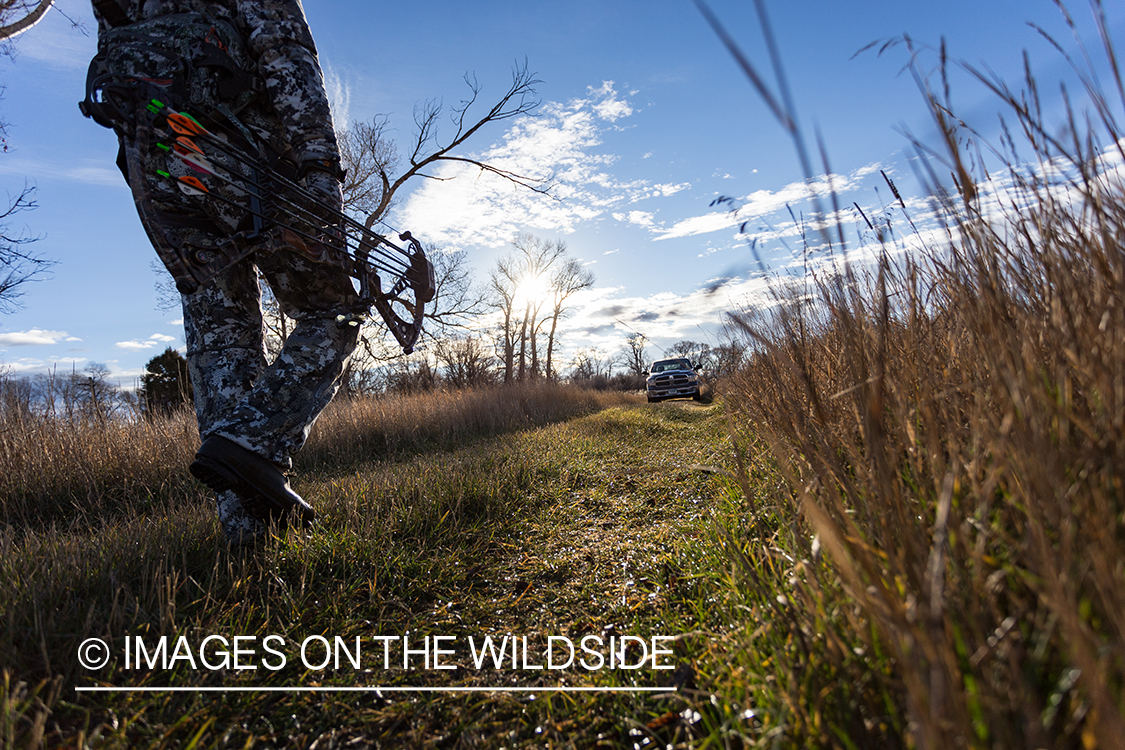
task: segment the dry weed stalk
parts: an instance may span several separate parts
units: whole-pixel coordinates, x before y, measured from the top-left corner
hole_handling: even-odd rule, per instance
[[[758,352],[727,392],[732,408],[767,442],[805,520],[831,558],[831,568],[804,561],[793,566],[795,588],[819,612],[859,607],[861,623],[872,623],[892,662],[873,701],[857,706],[871,727],[897,714],[878,703],[892,694],[907,722],[898,741],[921,747],[1125,747],[1125,530],[1122,473],[1125,463],[1125,184],[1119,171],[1122,133],[1104,96],[1079,69],[1095,113],[1082,133],[1072,108],[1068,140],[1056,138],[1043,122],[1036,83],[1029,73],[1020,93],[969,67],[965,68],[998,95],[1021,136],[1006,130],[1001,149],[1010,183],[1000,192],[977,156],[985,147],[952,113],[947,100],[918,78],[944,139],[938,157],[953,175],[954,193],[945,193],[931,172],[931,188],[947,231],[947,245],[893,261],[889,240],[867,270],[846,263],[817,278],[813,302],[777,286],[770,309],[734,316],[734,325]],[[827,741],[809,694],[789,697],[793,723]],[[832,661],[842,680],[859,680],[883,665],[857,666],[827,646],[811,657]],[[810,611],[796,618],[792,627],[811,637],[825,623]],[[1036,163],[1028,167],[1016,160],[1016,142],[1034,149]],[[1119,71],[1108,34],[1096,13],[1112,71]],[[790,539],[804,557],[814,558],[804,538]]]

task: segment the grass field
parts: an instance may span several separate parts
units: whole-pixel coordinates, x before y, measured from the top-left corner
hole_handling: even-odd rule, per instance
[[[207,496],[185,471],[198,440],[188,415],[155,422],[61,418],[0,409],[0,661],[3,672],[0,740],[7,745],[122,747],[364,746],[535,747],[1125,748],[1125,177],[1125,137],[1116,119],[1125,97],[1114,48],[1103,26],[1100,40],[1114,74],[1108,99],[1082,69],[1087,111],[1069,110],[1064,129],[1044,122],[1033,78],[1017,90],[968,69],[997,95],[1008,119],[1003,143],[984,144],[951,111],[941,49],[936,90],[917,76],[943,142],[928,148],[936,236],[904,238],[891,229],[913,223],[904,200],[888,205],[857,248],[825,230],[803,254],[825,258],[797,285],[776,283],[770,303],[734,314],[730,324],[749,356],[712,403],[641,404],[639,397],[536,386],[338,404],[323,418],[298,465],[294,485],[321,513],[313,534],[280,536],[251,554],[225,548]],[[209,635],[280,638],[290,659],[272,670],[259,650],[248,657],[259,669],[193,669],[185,657],[165,668],[126,669],[124,639],[185,638],[189,650]],[[663,668],[536,670],[553,638],[671,636]],[[387,668],[369,647],[383,636],[438,640],[454,670]],[[457,688],[463,692],[227,692],[77,693],[75,686]],[[309,636],[354,646],[357,635],[367,643],[360,666],[304,667],[292,649]],[[530,661],[476,669],[470,637],[525,638]],[[96,671],[78,666],[78,646],[93,636],[111,643],[110,662]],[[557,692],[548,687],[653,688],[658,692]],[[640,643],[630,640],[624,658],[640,660]]]
[[[729,482],[697,468],[725,462],[721,409],[684,403],[603,406],[584,393],[571,409],[588,414],[552,425],[560,415],[539,414],[535,423],[371,451],[364,460],[332,450],[329,439],[339,424],[359,419],[354,412],[329,414],[294,485],[321,513],[315,533],[283,535],[256,552],[228,552],[204,493],[174,468],[159,494],[134,491],[122,508],[113,488],[65,521],[62,510],[5,530],[0,557],[0,642],[7,700],[0,737],[7,743],[77,746],[243,747],[246,743],[339,746],[356,739],[394,745],[535,746],[540,744],[628,746],[645,735],[678,742],[705,731],[693,689],[706,675],[714,638],[700,624],[715,620],[713,516],[730,499]],[[475,670],[467,639],[509,635],[528,640],[529,665],[542,664],[547,637],[674,636],[658,670],[601,669],[536,670],[491,664]],[[75,686],[148,687],[361,686],[492,688],[570,686],[670,686],[681,692],[631,693],[75,693]],[[256,637],[257,654],[240,660],[259,668],[210,670],[183,657],[166,669],[125,669],[125,638],[140,636],[150,650],[162,635],[197,646],[207,635]],[[424,656],[386,670],[377,636],[405,636],[415,640],[444,635],[455,670],[424,669]],[[359,670],[350,661],[313,671],[301,665],[299,643],[308,636],[342,637],[351,649],[357,636],[364,641]],[[79,666],[76,649],[87,637],[102,637],[113,649],[108,666],[91,672]],[[270,633],[283,637],[289,663],[279,670],[265,669],[263,659],[279,665],[259,644]],[[213,641],[207,659],[218,664],[221,650]],[[634,642],[626,652],[634,662],[644,657]],[[727,705],[724,722],[746,709]]]

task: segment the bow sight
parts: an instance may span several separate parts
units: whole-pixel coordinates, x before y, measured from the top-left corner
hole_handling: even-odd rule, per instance
[[[187,113],[176,111],[154,96],[162,94],[156,82],[134,79],[123,82],[116,76],[97,77],[91,71],[85,100],[80,105],[82,113],[118,133],[122,141],[127,175],[144,228],[181,293],[189,294],[217,274],[250,255],[294,249],[312,261],[337,265],[356,280],[359,305],[364,312],[374,306],[405,353],[410,354],[422,330],[424,306],[435,297],[434,271],[419,242],[408,232],[399,233],[396,243],[340,212],[324,206],[322,200],[280,170],[289,165],[272,158],[243,128],[206,127]],[[237,218],[235,231],[216,231],[221,224],[211,217],[188,216],[171,212],[154,202],[154,192],[173,185],[185,196],[211,203],[218,213]],[[211,241],[199,243],[200,229]],[[124,103],[138,102],[134,110]]]

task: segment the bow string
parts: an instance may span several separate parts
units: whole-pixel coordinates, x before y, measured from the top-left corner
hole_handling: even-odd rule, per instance
[[[214,132],[186,112],[178,111],[157,98],[138,95],[147,87],[138,81],[112,87],[103,80],[88,81],[87,99],[81,104],[83,113],[126,137],[128,157],[131,143],[130,178],[144,224],[152,237],[166,215],[153,208],[141,171],[167,181],[186,195],[218,202],[249,218],[251,228],[235,233],[223,243],[235,246],[235,252],[215,253],[204,251],[160,253],[182,291],[190,291],[253,252],[270,252],[280,245],[295,249],[313,261],[339,266],[355,280],[360,303],[368,310],[374,307],[405,354],[411,353],[422,331],[425,307],[437,294],[433,266],[417,240],[407,231],[397,233],[397,242],[374,231],[339,210],[325,206],[322,198],[250,152],[255,145],[239,133]],[[179,174],[145,165],[156,148],[184,167]],[[123,94],[132,94],[142,104],[128,117]],[[341,324],[357,324],[354,314],[340,315]],[[238,140],[247,141],[249,149],[236,145]]]
[[[176,177],[165,171],[157,174],[174,182],[184,194],[207,196],[252,214],[263,226],[272,222],[283,230],[284,240],[314,260],[340,264],[358,281],[361,301],[377,310],[393,336],[406,353],[410,353],[421,332],[425,305],[435,297],[434,269],[417,240],[408,232],[398,233],[398,244],[340,212],[325,208],[318,197],[294,181],[206,128],[196,119],[153,99],[147,105],[150,111],[166,120],[168,131],[159,147],[195,173]],[[219,182],[252,198],[246,206],[206,187],[205,179]],[[245,169],[229,169],[209,158],[205,146],[234,161]],[[267,205],[256,208],[254,198]]]

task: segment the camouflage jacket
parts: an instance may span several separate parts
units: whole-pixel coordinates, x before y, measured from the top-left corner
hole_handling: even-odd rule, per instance
[[[339,162],[339,152],[316,50],[300,0],[106,0],[92,0],[100,34],[113,27],[178,13],[199,12],[230,20],[242,33],[249,53],[255,61],[280,129],[276,135],[284,140],[295,162],[299,164],[313,160]]]

